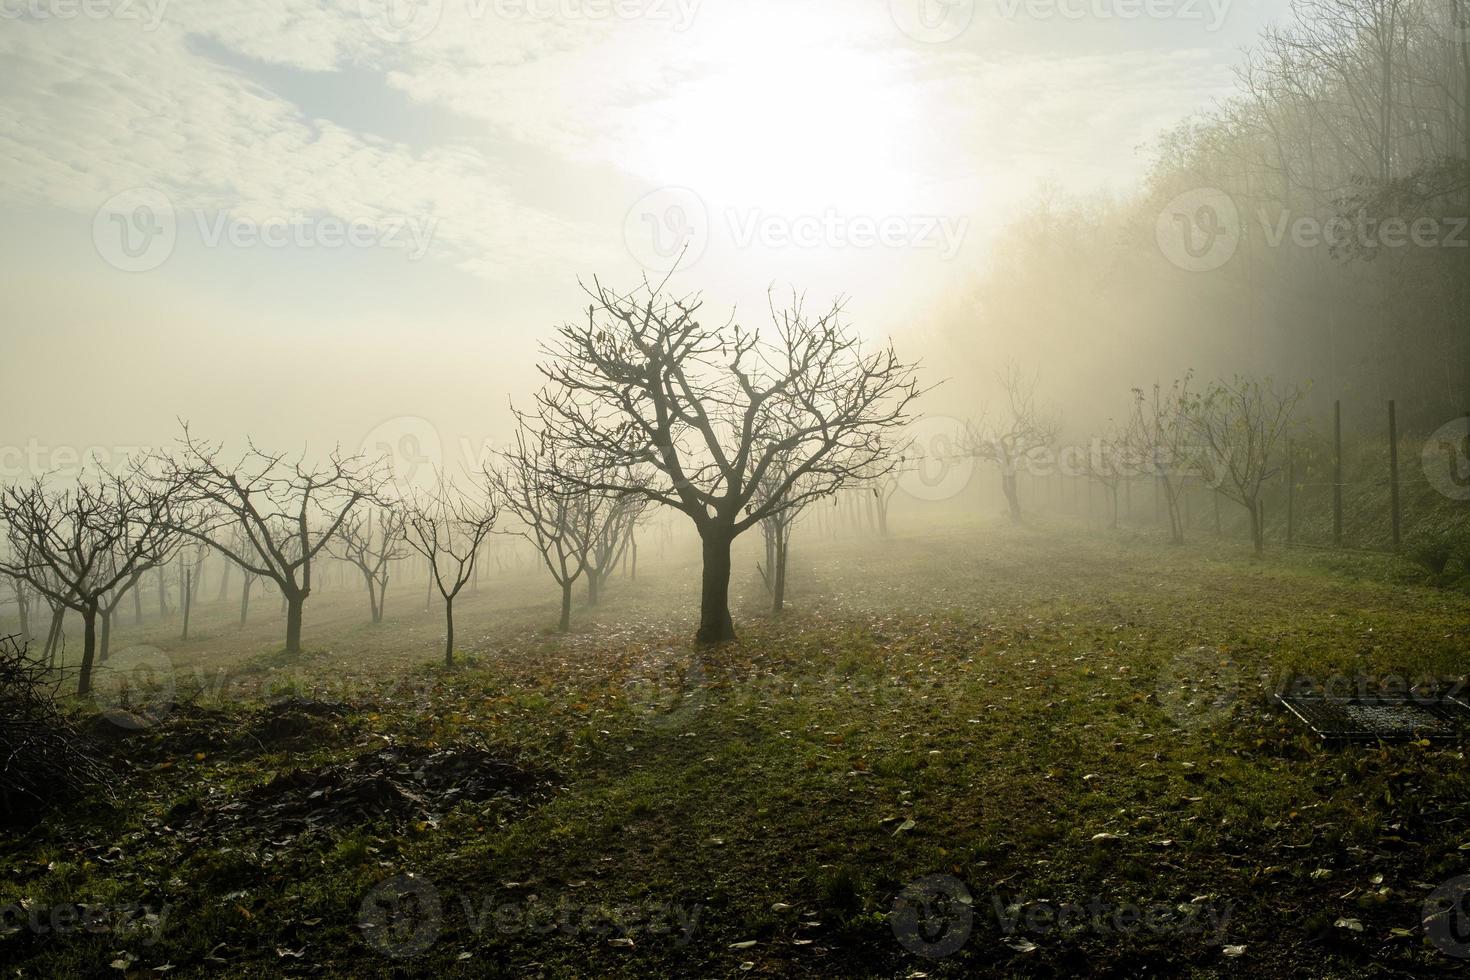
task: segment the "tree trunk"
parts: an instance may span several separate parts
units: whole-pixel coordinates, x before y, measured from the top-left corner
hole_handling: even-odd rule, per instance
[[[82,613],[84,624],[84,636],[82,657],[79,674],[78,689],[78,696],[85,696],[91,691],[91,679],[97,643],[97,606],[94,604],[83,608]]]
[[[569,632],[572,595],[572,582],[568,580],[562,583],[562,595],[561,610],[558,631],[564,633]]]
[[[1012,523],[1018,525],[1022,523],[1022,513],[1018,493],[1016,477],[1014,473],[1002,473],[1002,488],[1007,501],[1010,519]]]
[[[596,570],[589,568],[587,571],[588,595],[588,600],[589,606],[597,606],[600,600],[600,590],[601,574]]]
[[[731,546],[734,539],[728,530],[712,529],[703,534],[703,564],[700,626],[696,638],[701,645],[710,645],[735,640],[735,634],[729,609],[728,588],[731,569]]]
[[[18,610],[20,634],[23,645],[29,646],[32,638],[31,633],[29,612],[30,606],[29,597],[25,588],[17,581],[15,585],[15,592]]]
[[[453,598],[446,598],[445,603],[446,625],[445,658],[445,666],[453,666],[454,637]]]
[[[289,655],[298,655],[301,651],[301,637],[303,613],[305,597],[299,594],[285,595],[287,605],[286,618],[286,631],[285,652]]]
[[[134,612],[134,625],[141,625],[143,618],[142,608],[141,589],[136,583],[132,590],[133,594]]]
[[[381,623],[383,618],[386,599],[386,590],[388,586],[390,578],[387,574],[383,578],[379,585],[377,605],[374,623]]]
[[[248,573],[244,573],[240,612],[240,627],[242,628],[246,625],[249,605],[250,594],[253,581],[253,577]]]
[[[778,528],[775,537],[773,580],[773,614],[780,614],[784,607],[784,599],[788,543],[787,528]]]
[[[181,595],[182,619],[181,641],[187,641],[188,637],[193,590],[193,579],[192,570],[186,570],[184,574],[183,590]]]
[[[61,637],[64,613],[64,608],[52,606],[52,616],[48,631],[47,639],[43,652],[43,659],[47,660],[49,666],[54,668],[56,651]]]
[[[97,659],[99,663],[107,663],[110,653],[110,633],[112,613],[111,609],[103,608],[101,612],[101,619]]]

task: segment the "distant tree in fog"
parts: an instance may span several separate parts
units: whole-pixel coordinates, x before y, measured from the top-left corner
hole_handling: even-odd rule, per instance
[[[329,549],[334,556],[355,566],[363,576],[370,604],[370,621],[376,625],[382,621],[387,589],[393,564],[407,554],[405,512],[403,506],[385,505],[376,509],[365,507],[348,516]]]
[[[1082,465],[1088,478],[1101,486],[1108,495],[1110,506],[1110,528],[1118,528],[1119,510],[1119,491],[1124,481],[1130,474],[1128,446],[1123,433],[1111,431],[1091,439]]]
[[[177,452],[156,456],[165,482],[181,489],[182,498],[204,507],[207,517],[200,526],[182,528],[186,534],[213,547],[251,575],[271,580],[281,592],[286,612],[285,652],[299,654],[304,606],[312,591],[313,562],[338,532],[346,519],[361,502],[374,502],[382,481],[380,471],[359,456],[345,457],[335,450],[322,465],[308,465],[304,459],[263,452],[252,445],[234,461],[220,460],[221,446],[196,440],[185,426]]]
[[[651,504],[647,497],[626,492],[604,492],[589,494],[584,502],[591,510],[589,521],[591,532],[587,558],[588,605],[596,605],[600,602],[602,586],[621,560],[632,541],[636,527]],[[638,482],[636,476],[628,482]]]
[[[803,511],[816,497],[797,495],[799,502],[790,506],[773,509],[760,523],[765,551],[765,563],[757,566],[771,601],[772,615],[778,615],[783,611],[786,591],[789,546],[793,527]],[[783,491],[795,461],[790,453],[778,454],[764,476],[750,505],[751,510],[763,506],[773,495]]]
[[[590,506],[589,493],[583,485],[588,475],[560,453],[544,434],[532,430],[525,419],[521,419],[512,448],[502,454],[502,463],[490,474],[498,499],[520,522],[522,536],[533,545],[561,590],[560,632],[570,629],[572,589],[578,578],[587,570],[589,551],[594,534],[595,507]],[[575,482],[568,474],[581,474]]]
[[[588,456],[589,471],[563,474],[589,491],[630,492],[686,513],[701,537],[704,554],[698,642],[715,643],[735,638],[728,597],[732,545],[737,536],[771,516],[847,485],[878,479],[895,467],[898,457],[891,434],[907,424],[911,404],[921,393],[913,364],[901,361],[890,344],[867,349],[846,323],[840,301],[819,315],[808,315],[798,295],[780,311],[771,303],[772,330],[767,337],[729,321],[715,326],[701,322],[699,295],[672,298],[650,283],[624,294],[593,281],[584,320],[560,326],[542,370],[549,384],[538,394],[538,416],[548,439],[569,455]],[[783,454],[793,461],[785,480],[757,503],[760,487]],[[655,478],[645,484],[629,484],[625,474],[650,467]]]
[[[1196,467],[1204,481],[1223,495],[1241,504],[1248,510],[1255,554],[1264,555],[1263,484],[1280,473],[1278,452],[1293,422],[1294,410],[1304,395],[1300,388],[1277,388],[1270,382],[1238,377],[1229,382],[1215,381],[1202,393],[1189,396],[1182,407],[1197,443]]]
[[[441,479],[431,493],[414,496],[407,505],[403,519],[406,545],[427,560],[431,580],[443,599],[446,619],[445,666],[453,666],[455,631],[453,608],[455,599],[472,577],[481,546],[492,531],[499,514],[491,488],[495,481],[487,476],[486,484],[478,495],[471,496]]]
[[[1023,519],[1017,479],[1021,467],[1032,453],[1051,447],[1060,432],[1060,422],[1037,405],[1036,394],[1039,381],[1037,376],[1025,377],[1018,365],[1010,365],[998,376],[1006,397],[1006,403],[993,421],[982,420],[967,425],[963,443],[965,449],[977,458],[994,462],[999,466],[1002,487],[1011,521],[1018,525]]]
[[[1133,465],[1153,478],[1166,506],[1170,524],[1170,541],[1174,544],[1184,543],[1184,524],[1182,512],[1182,500],[1187,478],[1195,474],[1198,455],[1191,423],[1185,409],[1194,396],[1189,389],[1192,378],[1187,375],[1167,389],[1156,383],[1149,392],[1139,387],[1133,390],[1134,403],[1125,437]]]

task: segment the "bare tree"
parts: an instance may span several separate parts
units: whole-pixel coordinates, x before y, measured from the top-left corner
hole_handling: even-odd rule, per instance
[[[565,474],[589,490],[635,493],[683,512],[694,523],[704,546],[698,642],[715,643],[735,638],[728,597],[732,544],[737,536],[779,510],[889,472],[898,460],[889,433],[907,423],[909,405],[921,394],[913,365],[900,360],[890,345],[867,351],[845,321],[840,300],[819,316],[808,316],[798,295],[781,311],[771,302],[772,334],[767,339],[730,321],[715,327],[700,322],[701,297],[669,298],[648,281],[630,293],[615,292],[594,279],[584,322],[563,324],[541,370],[549,382],[538,395],[539,416],[551,441],[573,453],[590,455],[591,473],[615,475],[606,481]],[[787,479],[760,504],[753,503],[762,481],[783,452],[795,460]],[[646,485],[629,485],[620,475],[648,466],[655,474]]]
[[[7,527],[16,552],[0,566],[0,573],[22,579],[57,607],[80,613],[85,631],[78,677],[78,695],[88,694],[97,651],[99,616],[107,595],[137,574],[140,567],[160,564],[171,549],[179,529],[193,526],[178,509],[177,487],[147,479],[136,468],[125,474],[100,473],[94,478],[84,472],[70,489],[51,491],[39,477],[28,485],[7,487],[0,491],[0,519]]]
[[[1279,474],[1278,450],[1292,423],[1294,412],[1304,393],[1298,388],[1277,389],[1271,383],[1237,376],[1230,382],[1217,381],[1183,403],[1183,411],[1197,439],[1196,464],[1203,479],[1214,489],[1245,507],[1249,513],[1253,544],[1256,556],[1264,555],[1263,483]]]
[[[280,590],[286,610],[285,652],[299,654],[304,605],[311,593],[313,562],[357,505],[364,500],[373,500],[379,482],[376,472],[359,457],[344,457],[334,450],[323,465],[308,465],[304,459],[262,452],[253,445],[232,463],[220,461],[221,445],[195,440],[185,425],[178,452],[158,457],[167,481],[184,489],[185,498],[207,507],[208,518],[198,527],[185,528],[185,533],[213,547],[251,575],[271,580]]]
[[[1059,420],[1037,406],[1036,391],[1039,381],[1038,376],[1025,377],[1018,365],[1011,364],[998,377],[1006,396],[1006,407],[993,423],[980,422],[967,425],[963,440],[966,450],[976,457],[998,463],[1002,490],[1006,500],[1011,521],[1019,525],[1023,518],[1017,479],[1020,467],[1030,455],[1053,445],[1060,430]]]
[[[760,523],[765,551],[765,565],[756,565],[772,602],[772,615],[779,615],[784,608],[790,538],[794,525],[808,504],[817,498],[798,493],[799,502],[791,506],[774,508]],[[782,492],[795,461],[790,453],[781,453],[775,460],[762,479],[755,497],[750,506],[756,508],[766,503],[770,495]]]
[[[1129,474],[1127,445],[1123,435],[1113,430],[1090,439],[1087,451],[1083,459],[1083,468],[1088,478],[1101,486],[1107,494],[1110,502],[1110,527],[1117,530],[1119,514],[1119,489]]]
[[[1134,403],[1125,437],[1132,463],[1154,478],[1166,504],[1170,525],[1170,542],[1176,544],[1184,543],[1182,500],[1186,480],[1194,471],[1198,454],[1194,445],[1192,427],[1184,409],[1192,398],[1189,388],[1192,376],[1187,375],[1167,389],[1156,383],[1149,393],[1140,388],[1133,389]]]
[[[599,603],[603,584],[616,568],[632,541],[634,532],[650,503],[648,498],[628,492],[602,492],[589,495],[584,503],[591,511],[587,520],[590,531],[590,543],[587,555],[588,604],[594,606]],[[636,476],[627,482],[637,482]]]
[[[519,533],[533,545],[562,591],[559,632],[569,631],[573,584],[586,571],[593,530],[593,508],[588,506],[588,495],[581,485],[585,477],[571,460],[563,460],[556,447],[541,434],[530,431],[528,419],[521,418],[513,448],[502,454],[503,464],[489,474],[497,497],[508,510],[518,518],[522,528]],[[576,481],[567,475],[579,472]]]
[[[374,523],[374,512],[370,508],[361,514],[353,514],[345,521],[331,549],[335,556],[354,565],[362,574],[369,596],[371,623],[381,623],[393,563],[406,556],[406,513],[400,506],[383,506],[376,511],[377,519]]]
[[[453,613],[454,600],[471,578],[481,546],[492,531],[498,516],[498,509],[488,488],[483,500],[474,500],[441,479],[432,495],[416,497],[408,506],[405,513],[405,540],[407,545],[427,560],[433,582],[444,601],[446,621],[445,664],[452,667],[455,631]]]

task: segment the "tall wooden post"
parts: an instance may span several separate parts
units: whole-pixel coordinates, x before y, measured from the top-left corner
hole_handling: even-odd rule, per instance
[[[1333,491],[1334,525],[1334,547],[1340,547],[1342,543],[1342,448],[1341,425],[1341,401],[1334,402],[1334,444],[1335,445]]]
[[[1294,527],[1295,460],[1294,453],[1294,443],[1288,438],[1287,445],[1287,485],[1286,508],[1286,543],[1288,547],[1293,543]]]
[[[1395,553],[1401,549],[1401,525],[1398,456],[1398,448],[1395,401],[1391,399],[1388,403],[1388,416],[1390,451],[1390,495],[1392,518],[1392,542]]]

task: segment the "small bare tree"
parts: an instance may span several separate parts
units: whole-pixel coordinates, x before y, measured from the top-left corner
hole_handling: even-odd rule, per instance
[[[1121,433],[1110,431],[1090,440],[1082,465],[1087,477],[1101,486],[1108,496],[1110,503],[1110,527],[1117,530],[1119,514],[1119,492],[1123,482],[1128,476],[1128,455],[1126,443]]]
[[[1167,389],[1156,383],[1149,393],[1135,387],[1133,409],[1125,437],[1132,463],[1154,478],[1164,497],[1170,522],[1170,542],[1176,544],[1184,543],[1184,524],[1182,512],[1182,499],[1187,479],[1194,471],[1198,455],[1193,440],[1192,428],[1185,410],[1192,397],[1189,387],[1193,375],[1187,375]]]
[[[698,641],[709,645],[735,637],[728,596],[732,545],[737,536],[777,512],[848,485],[882,477],[898,459],[890,432],[906,425],[910,405],[921,394],[913,365],[900,360],[890,345],[867,351],[845,321],[840,300],[819,316],[808,315],[798,295],[781,311],[771,302],[772,331],[768,338],[732,323],[710,326],[700,320],[701,297],[670,298],[649,282],[626,294],[592,282],[584,321],[562,325],[541,369],[549,384],[538,395],[538,413],[549,440],[570,454],[586,454],[592,474],[614,474],[612,479],[563,474],[586,490],[634,493],[681,511],[694,523],[703,543],[703,566]],[[786,481],[760,503],[754,503],[759,487],[782,453],[794,460]],[[631,486],[623,475],[649,466],[654,479]]]
[[[334,450],[324,465],[308,465],[304,459],[262,452],[252,444],[233,462],[220,460],[221,446],[194,439],[185,425],[178,452],[157,457],[166,481],[183,489],[184,498],[205,507],[207,518],[197,527],[184,527],[185,533],[215,548],[251,575],[271,580],[280,590],[286,610],[285,652],[292,655],[300,653],[304,604],[311,593],[313,562],[360,502],[375,500],[379,474],[359,457],[344,457]]]
[[[794,525],[806,507],[815,497],[803,495],[797,492],[798,502],[790,506],[774,508],[760,523],[765,551],[765,565],[756,565],[766,589],[771,598],[772,616],[779,615],[784,608],[790,538]],[[787,485],[787,478],[795,462],[789,452],[778,456],[762,480],[757,493],[750,506],[754,509],[765,504],[771,494],[780,493]]]
[[[1277,453],[1293,421],[1294,412],[1304,393],[1298,387],[1279,389],[1267,382],[1238,376],[1229,382],[1218,381],[1208,385],[1203,393],[1188,398],[1182,409],[1197,440],[1196,464],[1202,479],[1214,489],[1248,509],[1254,551],[1258,557],[1264,554],[1263,484],[1279,473]]]
[[[590,529],[590,544],[587,557],[588,604],[594,606],[600,602],[603,585],[618,565],[633,539],[634,531],[650,505],[648,498],[628,492],[604,492],[591,494],[584,503],[591,509],[587,522]],[[635,483],[638,478],[633,477],[626,482]]]
[[[454,600],[471,578],[481,546],[492,531],[498,516],[498,509],[491,493],[487,492],[482,500],[473,499],[441,479],[431,495],[415,497],[405,510],[405,540],[408,546],[426,559],[433,582],[444,602],[446,622],[445,666],[453,666],[455,630],[453,612]]]
[[[579,481],[574,481],[567,475],[580,472],[573,462],[564,459],[543,434],[531,431],[528,420],[521,417],[513,447],[501,455],[504,463],[490,474],[497,498],[521,522],[520,534],[533,545],[561,590],[561,607],[558,631],[569,631],[573,585],[588,567],[588,553],[592,537],[594,509],[588,505],[588,495]]]
[[[980,422],[967,424],[963,440],[964,448],[975,457],[997,463],[1011,523],[1020,524],[1023,518],[1017,479],[1020,468],[1031,454],[1049,447],[1054,443],[1060,430],[1060,423],[1055,417],[1038,407],[1036,398],[1039,376],[1024,376],[1018,365],[1011,364],[998,377],[1006,396],[1006,407],[993,423],[986,423],[983,416]]]
[[[369,598],[371,623],[378,624],[382,621],[387,588],[394,563],[406,556],[406,513],[403,507],[386,505],[375,511],[369,509],[350,515],[344,523],[330,549],[333,555],[355,566],[363,576]]]
[[[100,613],[109,594],[135,576],[141,566],[158,566],[172,549],[179,529],[193,527],[180,511],[177,487],[148,479],[136,468],[125,474],[81,474],[73,487],[51,491],[39,477],[30,484],[0,489],[0,519],[7,527],[16,552],[0,566],[0,573],[22,579],[58,607],[79,613],[83,621],[83,647],[78,676],[78,695],[89,694],[97,651]]]

